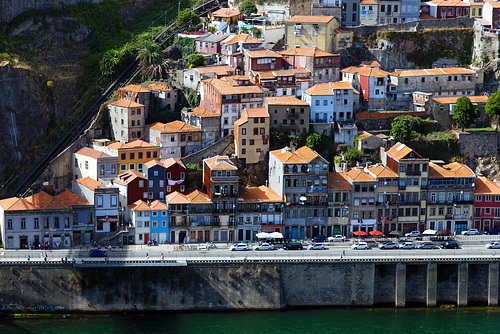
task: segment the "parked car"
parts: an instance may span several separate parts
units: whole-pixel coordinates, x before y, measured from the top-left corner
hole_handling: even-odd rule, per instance
[[[303,250],[303,245],[300,243],[287,243],[289,244],[285,244],[283,247],[284,250]]]
[[[469,229],[465,231],[462,231],[461,234],[464,235],[478,235],[480,234],[478,230],[473,228],[474,229]]]
[[[229,250],[232,251],[249,251],[249,248],[247,244],[243,243],[237,243],[239,244],[234,244],[230,246]]]
[[[351,249],[356,250],[363,250],[370,249],[370,246],[365,242],[359,242],[351,245]]]
[[[325,250],[326,248],[326,246],[322,243],[316,243],[308,245],[307,249],[310,250]]]
[[[320,243],[328,241],[326,240],[328,239],[324,236],[317,236],[313,238],[312,241],[313,242],[315,242],[316,244],[316,242]]]
[[[91,249],[89,252],[89,257],[107,257],[107,253],[98,249]]]
[[[273,250],[275,249],[273,245],[268,243],[262,243],[262,244],[254,246],[253,249],[253,250],[257,251],[266,250]]]
[[[447,241],[440,246],[443,249],[457,249],[459,248],[459,244],[455,241]]]
[[[336,236],[332,236],[328,237],[328,241],[331,242],[341,242],[346,240],[346,237],[342,235],[334,235]]]
[[[421,249],[435,249],[436,247],[436,245],[432,242],[425,242],[421,244],[416,248]]]
[[[418,231],[412,231],[408,233],[405,233],[405,236],[408,237],[418,237],[420,236],[420,232]]]
[[[415,244],[414,246],[413,242],[405,242],[401,244],[399,244],[399,248],[402,249],[413,249],[415,248]]]
[[[486,248],[489,249],[500,249],[500,242],[496,241],[486,244]]]
[[[484,232],[484,234],[491,235],[499,235],[500,233],[500,228],[494,228],[490,229]]]
[[[394,249],[398,248],[398,244],[395,242],[391,241],[380,244],[377,246],[381,249]]]

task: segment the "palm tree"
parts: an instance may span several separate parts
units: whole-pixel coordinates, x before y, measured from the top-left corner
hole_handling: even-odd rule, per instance
[[[106,52],[100,62],[100,69],[102,74],[106,76],[111,75],[112,75],[115,69],[120,63],[124,55],[124,54],[123,50],[111,49]]]
[[[164,67],[167,66],[167,62],[165,54],[158,43],[154,42],[147,42],[139,49],[137,57],[139,61],[139,65],[144,76],[149,78],[158,79],[163,79],[165,75]]]

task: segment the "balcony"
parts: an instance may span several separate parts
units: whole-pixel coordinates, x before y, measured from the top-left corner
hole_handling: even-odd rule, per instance
[[[400,201],[400,206],[411,205],[419,205],[421,204],[420,201]]]
[[[314,186],[316,187],[307,187],[306,192],[309,193],[327,193],[327,189],[326,185],[325,187]]]
[[[445,219],[453,219],[453,215],[451,214],[446,214],[445,217]]]
[[[292,119],[298,119],[300,114],[301,113],[287,113],[287,118]]]
[[[421,171],[406,171],[406,175],[410,175],[417,176],[421,175]]]
[[[459,205],[473,205],[474,203],[474,201],[472,200],[454,200],[453,203]]]

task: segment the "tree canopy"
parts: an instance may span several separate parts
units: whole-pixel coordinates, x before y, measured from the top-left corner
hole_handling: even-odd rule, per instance
[[[493,94],[489,97],[487,102],[485,106],[485,110],[487,114],[493,117],[494,116],[500,116],[500,91],[497,91],[497,92]]]
[[[310,148],[317,151],[319,148],[320,143],[321,145],[322,140],[321,136],[317,133],[313,133],[309,134],[306,140],[306,145]]]
[[[249,15],[257,12],[257,9],[254,2],[251,0],[245,0],[244,3],[243,1],[239,7],[239,10],[242,15],[243,14]]]
[[[200,18],[192,11],[188,8],[187,8],[179,12],[177,22],[180,24],[185,24],[190,22],[194,25],[196,25],[201,22]]]
[[[144,46],[139,49],[138,53],[139,65],[143,74],[147,77],[156,79],[160,79],[164,78],[165,71],[163,67],[167,65],[167,61],[164,53],[161,47],[158,43],[154,42],[147,42]]]
[[[358,150],[357,148],[353,147],[349,147],[347,151],[344,156],[345,156],[346,159],[350,161],[360,161],[364,154],[363,150]]]
[[[205,64],[205,61],[203,55],[196,53],[194,54],[190,54],[188,57],[188,65],[190,68],[197,67],[201,66]]]
[[[479,117],[480,113],[477,107],[473,105],[469,98],[464,96],[458,99],[456,105],[454,109],[454,114],[453,119],[457,122],[457,126],[459,126],[464,132],[465,127],[468,127],[475,119]]]
[[[399,116],[394,119],[391,125],[391,129],[390,134],[396,141],[403,142],[408,142],[415,134],[413,130],[414,122],[413,118],[409,116]]]

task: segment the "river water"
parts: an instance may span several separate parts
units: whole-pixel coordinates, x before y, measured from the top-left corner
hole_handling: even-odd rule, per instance
[[[263,334],[326,333],[347,334],[367,333],[371,334],[386,333],[408,334],[439,333],[467,334],[500,333],[500,308],[433,309],[337,309],[316,309],[281,311],[238,312],[230,313],[171,313],[108,315],[84,315],[52,316],[28,318],[15,318],[3,319],[0,323],[0,333],[87,333],[96,334],[119,333],[182,333],[223,334],[227,333],[248,334]]]

